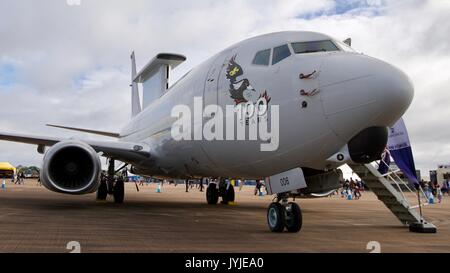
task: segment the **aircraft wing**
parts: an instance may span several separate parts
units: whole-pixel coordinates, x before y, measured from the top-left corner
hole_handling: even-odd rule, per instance
[[[76,131],[93,134],[98,135],[100,135],[115,138],[119,138],[121,134],[117,133],[109,132],[94,130],[89,129],[79,128],[64,126],[48,124],[45,126],[51,127],[69,130]]]
[[[103,156],[115,158],[124,162],[134,162],[143,160],[149,158],[150,154],[150,147],[144,143],[139,143],[116,141],[99,141],[76,139],[86,143],[93,147],[96,152],[104,154]],[[73,140],[74,138],[67,139],[52,137],[10,133],[0,132],[0,140],[44,146],[52,146],[57,143],[66,140]]]

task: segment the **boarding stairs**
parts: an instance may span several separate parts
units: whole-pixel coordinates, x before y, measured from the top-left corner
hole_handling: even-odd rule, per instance
[[[419,194],[421,201],[416,197],[415,199],[418,204],[416,205],[411,204],[405,196],[404,188],[408,192],[414,193],[417,196],[417,192],[411,189],[407,182],[403,181],[398,175],[399,170],[390,170],[384,175],[378,171],[379,164],[385,164],[382,160],[379,163],[375,162],[367,164],[348,164],[355,174],[356,173],[365,184],[386,206],[404,225],[408,226],[418,222],[426,222],[417,211],[417,209],[421,210],[421,207],[429,204],[425,194],[421,188]]]

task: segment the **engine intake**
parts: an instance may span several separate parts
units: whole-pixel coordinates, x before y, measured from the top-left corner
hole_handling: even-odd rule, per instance
[[[94,149],[88,144],[78,141],[71,140],[58,143],[49,149],[45,155],[41,175],[41,180],[44,186],[48,189],[56,192],[70,194],[78,195],[91,193],[96,191],[99,185],[99,178],[101,170],[101,163],[99,157]]]

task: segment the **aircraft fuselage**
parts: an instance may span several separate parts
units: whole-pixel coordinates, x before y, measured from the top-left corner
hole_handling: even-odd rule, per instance
[[[408,79],[401,71],[382,61],[357,53],[329,36],[311,32],[282,32],[252,38],[227,48],[193,69],[161,96],[130,121],[121,133],[121,140],[145,142],[151,147],[150,159],[138,162],[130,162],[141,175],[179,178],[186,177],[221,177],[262,178],[297,167],[306,167],[320,170],[329,167],[328,158],[336,153],[361,131],[372,126],[388,127],[396,122],[405,112],[413,97],[413,89]],[[279,137],[277,150],[271,151],[261,151],[261,141],[197,140],[174,140],[171,134],[172,127],[177,118],[170,114],[176,105],[187,105],[194,113],[194,98],[203,98],[203,108],[209,105],[217,105],[220,109],[250,102],[254,103],[261,97],[266,97],[269,106],[279,106]],[[313,52],[301,51],[312,41],[330,41],[335,47]],[[255,63],[256,54],[264,49],[259,60]],[[202,130],[201,126],[194,126],[194,130]]]

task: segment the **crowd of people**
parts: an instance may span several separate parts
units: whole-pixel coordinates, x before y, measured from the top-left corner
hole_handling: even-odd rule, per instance
[[[20,172],[18,173],[12,177],[12,178],[11,182],[15,184],[21,185],[25,183],[25,178],[26,178],[24,173],[22,172]]]
[[[434,202],[435,199],[437,199],[438,203],[442,203],[443,198],[446,194],[450,197],[450,182],[447,178],[441,186],[437,181],[430,182],[432,181],[424,181],[423,178],[420,184],[422,189],[425,194],[427,199],[430,202]],[[345,180],[341,181],[341,187],[340,191],[341,197],[352,200],[353,199],[357,200],[361,198],[362,194],[365,190],[366,186],[362,180],[354,180],[352,178]]]
[[[444,180],[442,186],[436,181],[430,182],[432,181],[425,181],[422,179],[421,183],[420,181],[420,186],[421,186],[428,200],[429,200],[434,203],[434,199],[437,198],[439,203],[442,203],[442,200],[445,194],[449,195],[450,197],[450,182],[448,179]]]
[[[350,180],[346,179],[347,180],[341,180],[341,197],[344,198],[352,200],[353,199],[357,200],[361,198],[362,194],[365,190],[365,186],[363,181],[361,180],[353,180],[353,178],[350,178]]]
[[[422,179],[420,185],[427,198],[430,202],[434,202],[435,198],[440,203],[441,203],[446,193],[450,197],[450,180],[446,179],[441,186],[437,181],[430,182]],[[363,181],[352,178],[340,181],[340,189],[335,192],[336,195],[340,193],[341,197],[350,200],[357,200],[361,198],[366,187]],[[210,182],[219,182],[214,179],[201,179],[198,181],[185,180],[186,192],[192,189],[196,188],[202,192],[208,186]],[[265,195],[263,191],[265,184],[263,180],[256,180],[256,186],[255,184],[254,194],[261,196]],[[11,182],[15,184],[23,185],[26,178],[24,172],[19,172],[12,178]],[[139,177],[139,179],[131,181],[136,183],[136,186],[141,186],[148,185],[152,182],[157,182],[150,178]],[[115,176],[115,179],[119,179],[128,182],[128,171],[125,167],[120,174]],[[177,185],[176,181],[158,181],[162,187],[165,182]],[[102,172],[101,176],[101,180],[105,182],[107,178],[106,172]],[[239,188],[241,189],[245,182],[239,180]],[[38,185],[42,186],[40,179],[38,179]]]

